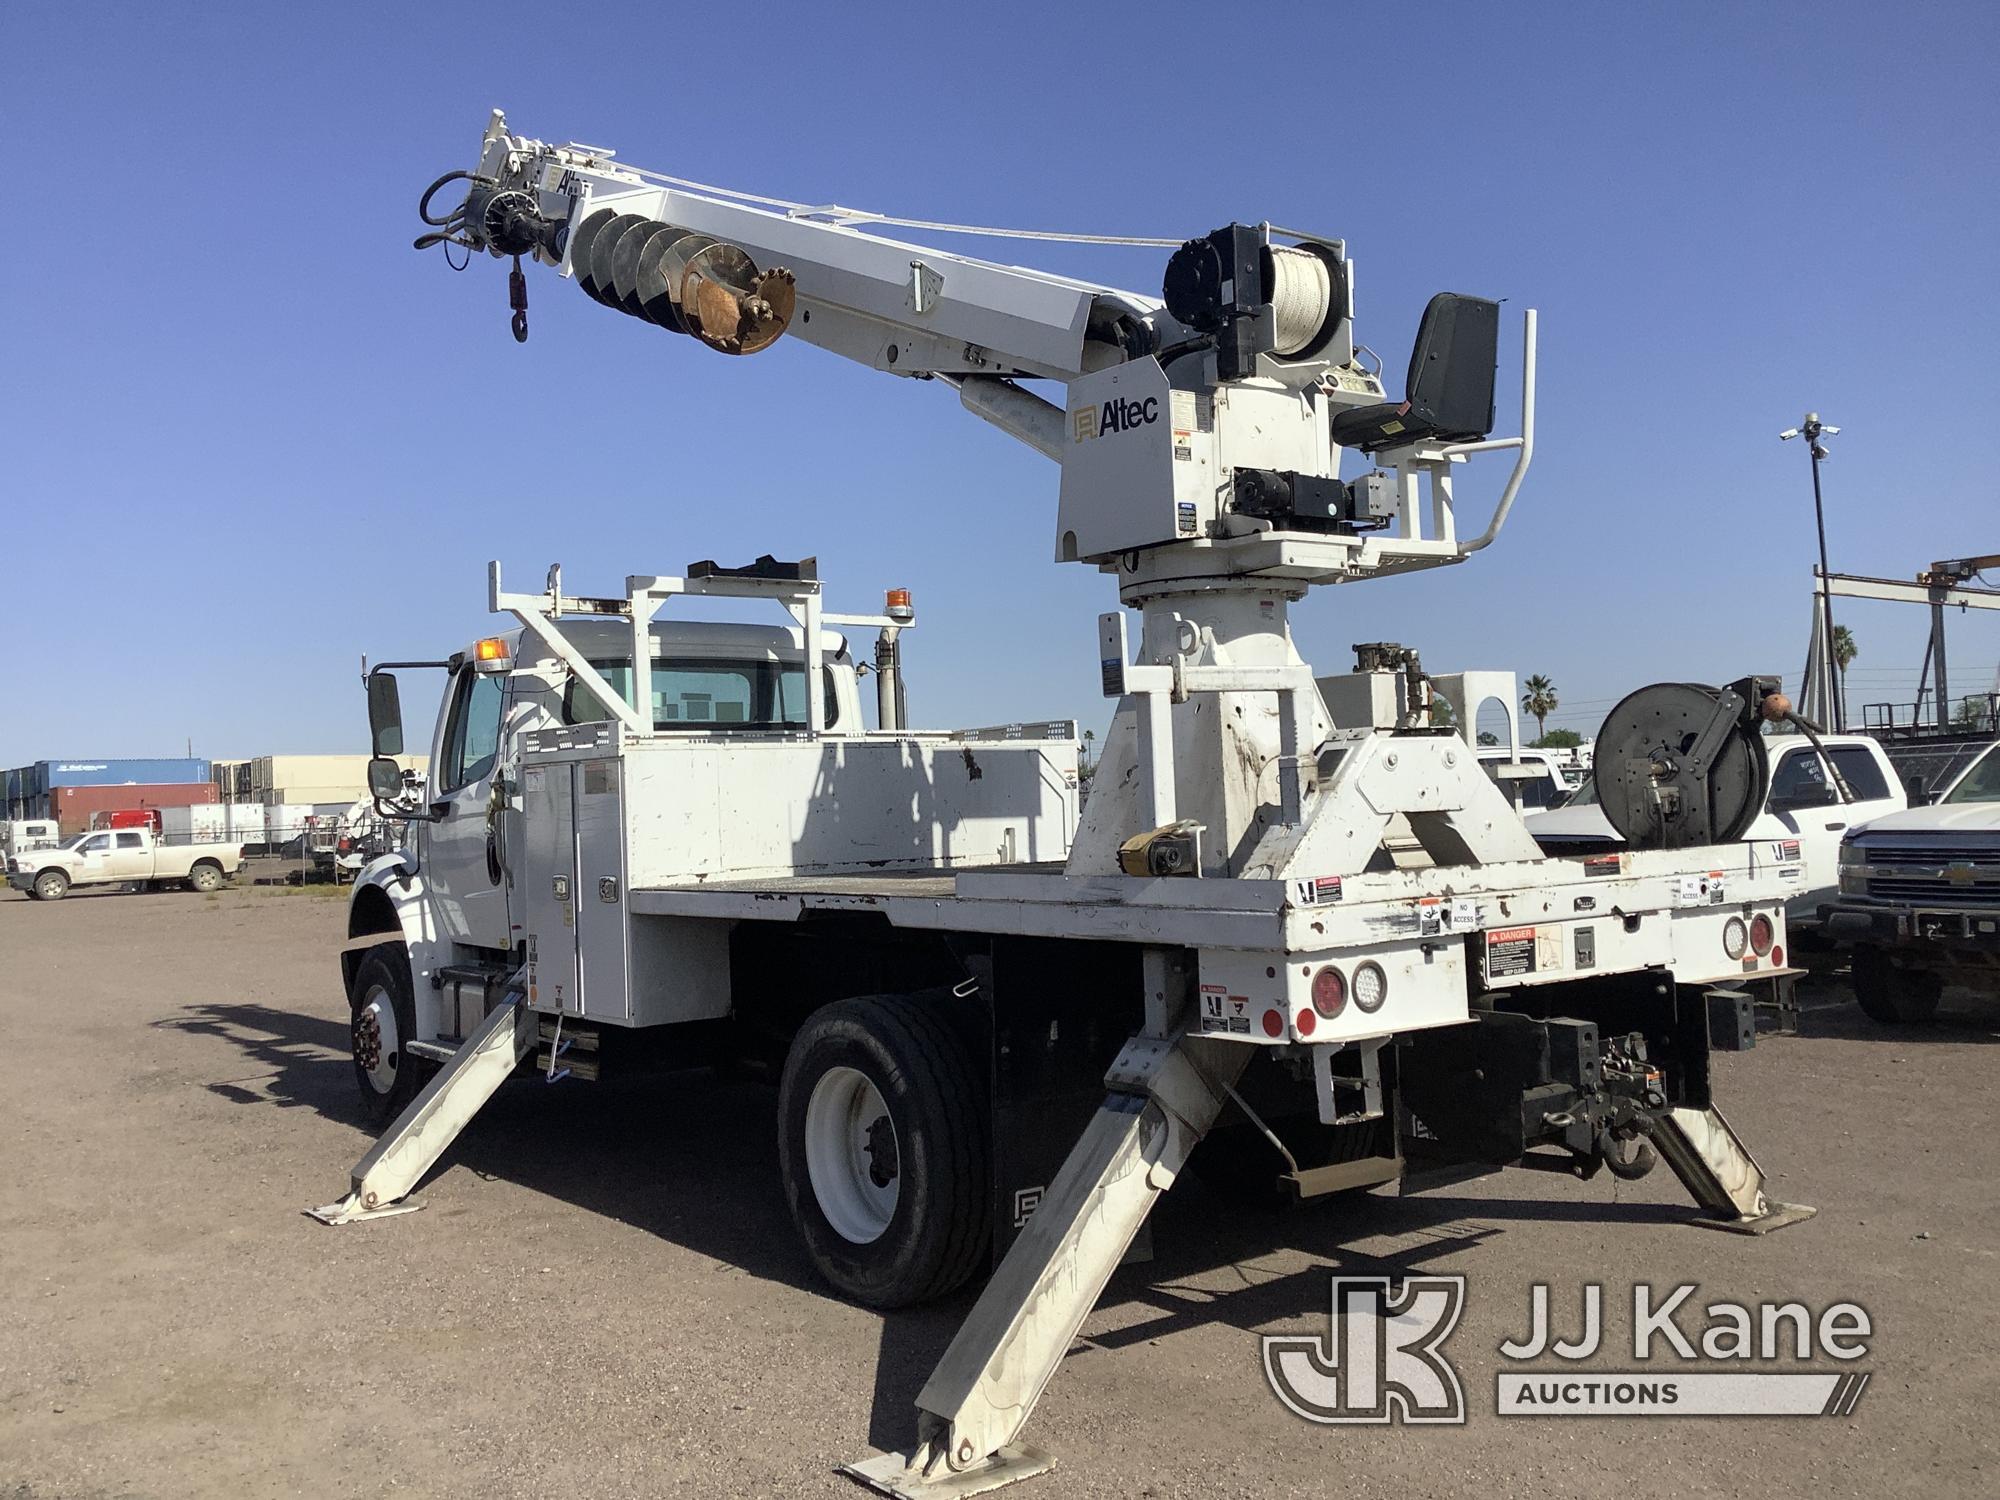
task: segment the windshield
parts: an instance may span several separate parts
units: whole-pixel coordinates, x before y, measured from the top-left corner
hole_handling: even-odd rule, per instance
[[[806,726],[807,698],[804,668],[768,660],[654,658],[651,679],[652,717],[655,730],[803,730]],[[587,688],[572,678],[565,691],[565,717],[572,724],[611,717]],[[629,704],[633,696],[633,675],[629,662],[596,660],[591,663]],[[824,672],[825,709],[829,728],[839,715],[831,669]]]
[[[1598,805],[1598,796],[1593,775],[1586,777],[1578,788],[1564,801],[1559,805],[1565,808]]]
[[[79,833],[63,841],[58,847],[64,850],[75,850],[79,848],[87,837],[87,833]]]
[[[2000,802],[2000,744],[1988,750],[1961,778],[1953,788],[1942,800],[1946,804]]]

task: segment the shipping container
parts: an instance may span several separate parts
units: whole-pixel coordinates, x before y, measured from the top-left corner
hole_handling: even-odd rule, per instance
[[[235,800],[237,767],[246,763],[243,759],[226,758],[211,760],[210,780],[217,790],[219,802],[228,803]]]
[[[214,787],[205,780],[196,783],[102,786],[60,786],[49,790],[47,815],[57,820],[66,836],[89,829],[94,815],[125,809],[178,806],[200,803],[213,803],[217,800]]]
[[[248,845],[263,845],[266,841],[267,811],[262,804],[245,802],[232,802],[225,808],[227,833],[231,840]]]
[[[209,784],[209,762],[201,759],[63,759],[36,763],[42,778],[37,790],[49,790],[60,787],[120,785]]]
[[[214,843],[223,841],[229,836],[227,808],[219,803],[159,808],[160,830],[164,842],[171,844]]]
[[[323,785],[285,785],[272,788],[266,799],[266,805],[317,804],[337,803],[345,805],[368,796],[365,782],[358,781],[353,783],[334,783]]]

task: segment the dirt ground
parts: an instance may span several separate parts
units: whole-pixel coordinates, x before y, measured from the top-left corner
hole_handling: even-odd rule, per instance
[[[299,1212],[338,1197],[368,1138],[356,1113],[335,958],[344,904],[324,893],[233,889],[215,896],[79,894],[52,906],[0,894],[0,1053],[9,1141],[0,1186],[0,1483],[3,1500],[123,1496],[860,1496],[831,1466],[907,1437],[913,1396],[971,1300],[886,1317],[834,1300],[816,1284],[788,1227],[777,1182],[770,1089],[696,1074],[666,1086],[512,1083],[420,1190],[425,1212],[334,1230]],[[2000,1158],[1991,1109],[1998,1009],[1953,1005],[1936,1025],[1883,1032],[1831,988],[1809,1000],[1803,1033],[1719,1059],[1718,1096],[1787,1199],[1818,1205],[1818,1219],[1762,1239],[1698,1231],[1666,1170],[1636,1184],[1509,1172],[1420,1197],[1367,1196],[1289,1214],[1241,1213],[1184,1181],[1156,1215],[1157,1259],[1120,1271],[1037,1410],[1028,1433],[1060,1466],[1012,1493],[1031,1496],[1342,1495],[1989,1495],[2000,1491],[2000,1444],[1986,1409],[2000,1376],[1992,1318],[2000,1292]],[[1848,1418],[1574,1419],[1495,1416],[1497,1344],[1526,1330],[1529,1286],[1547,1280],[1565,1327],[1588,1279],[1607,1283],[1607,1368],[1629,1368],[1630,1285],[1700,1282],[1698,1299],[1859,1301],[1874,1319],[1866,1397]],[[1330,1277],[1410,1271],[1469,1277],[1466,1314],[1446,1347],[1464,1379],[1471,1416],[1464,1427],[1313,1427],[1284,1411],[1262,1378],[1259,1333],[1325,1333]]]

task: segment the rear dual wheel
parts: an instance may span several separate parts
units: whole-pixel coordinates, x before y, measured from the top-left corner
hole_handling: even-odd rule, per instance
[[[969,1041],[934,1002],[910,995],[843,1000],[814,1013],[796,1035],[787,1058],[778,1098],[781,1177],[790,1210],[815,1268],[840,1292],[871,1307],[893,1308],[942,1296],[964,1283],[982,1266],[992,1242],[987,1073]]]

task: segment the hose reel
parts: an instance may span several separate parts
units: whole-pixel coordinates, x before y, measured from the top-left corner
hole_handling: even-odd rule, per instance
[[[1777,678],[1751,676],[1721,688],[1691,683],[1662,683],[1639,689],[1619,702],[1608,714],[1595,745],[1594,774],[1602,813],[1625,842],[1635,849],[1673,849],[1736,841],[1743,836],[1762,807],[1768,790],[1769,771],[1758,728],[1765,718],[1783,717],[1790,707],[1777,692]]]

